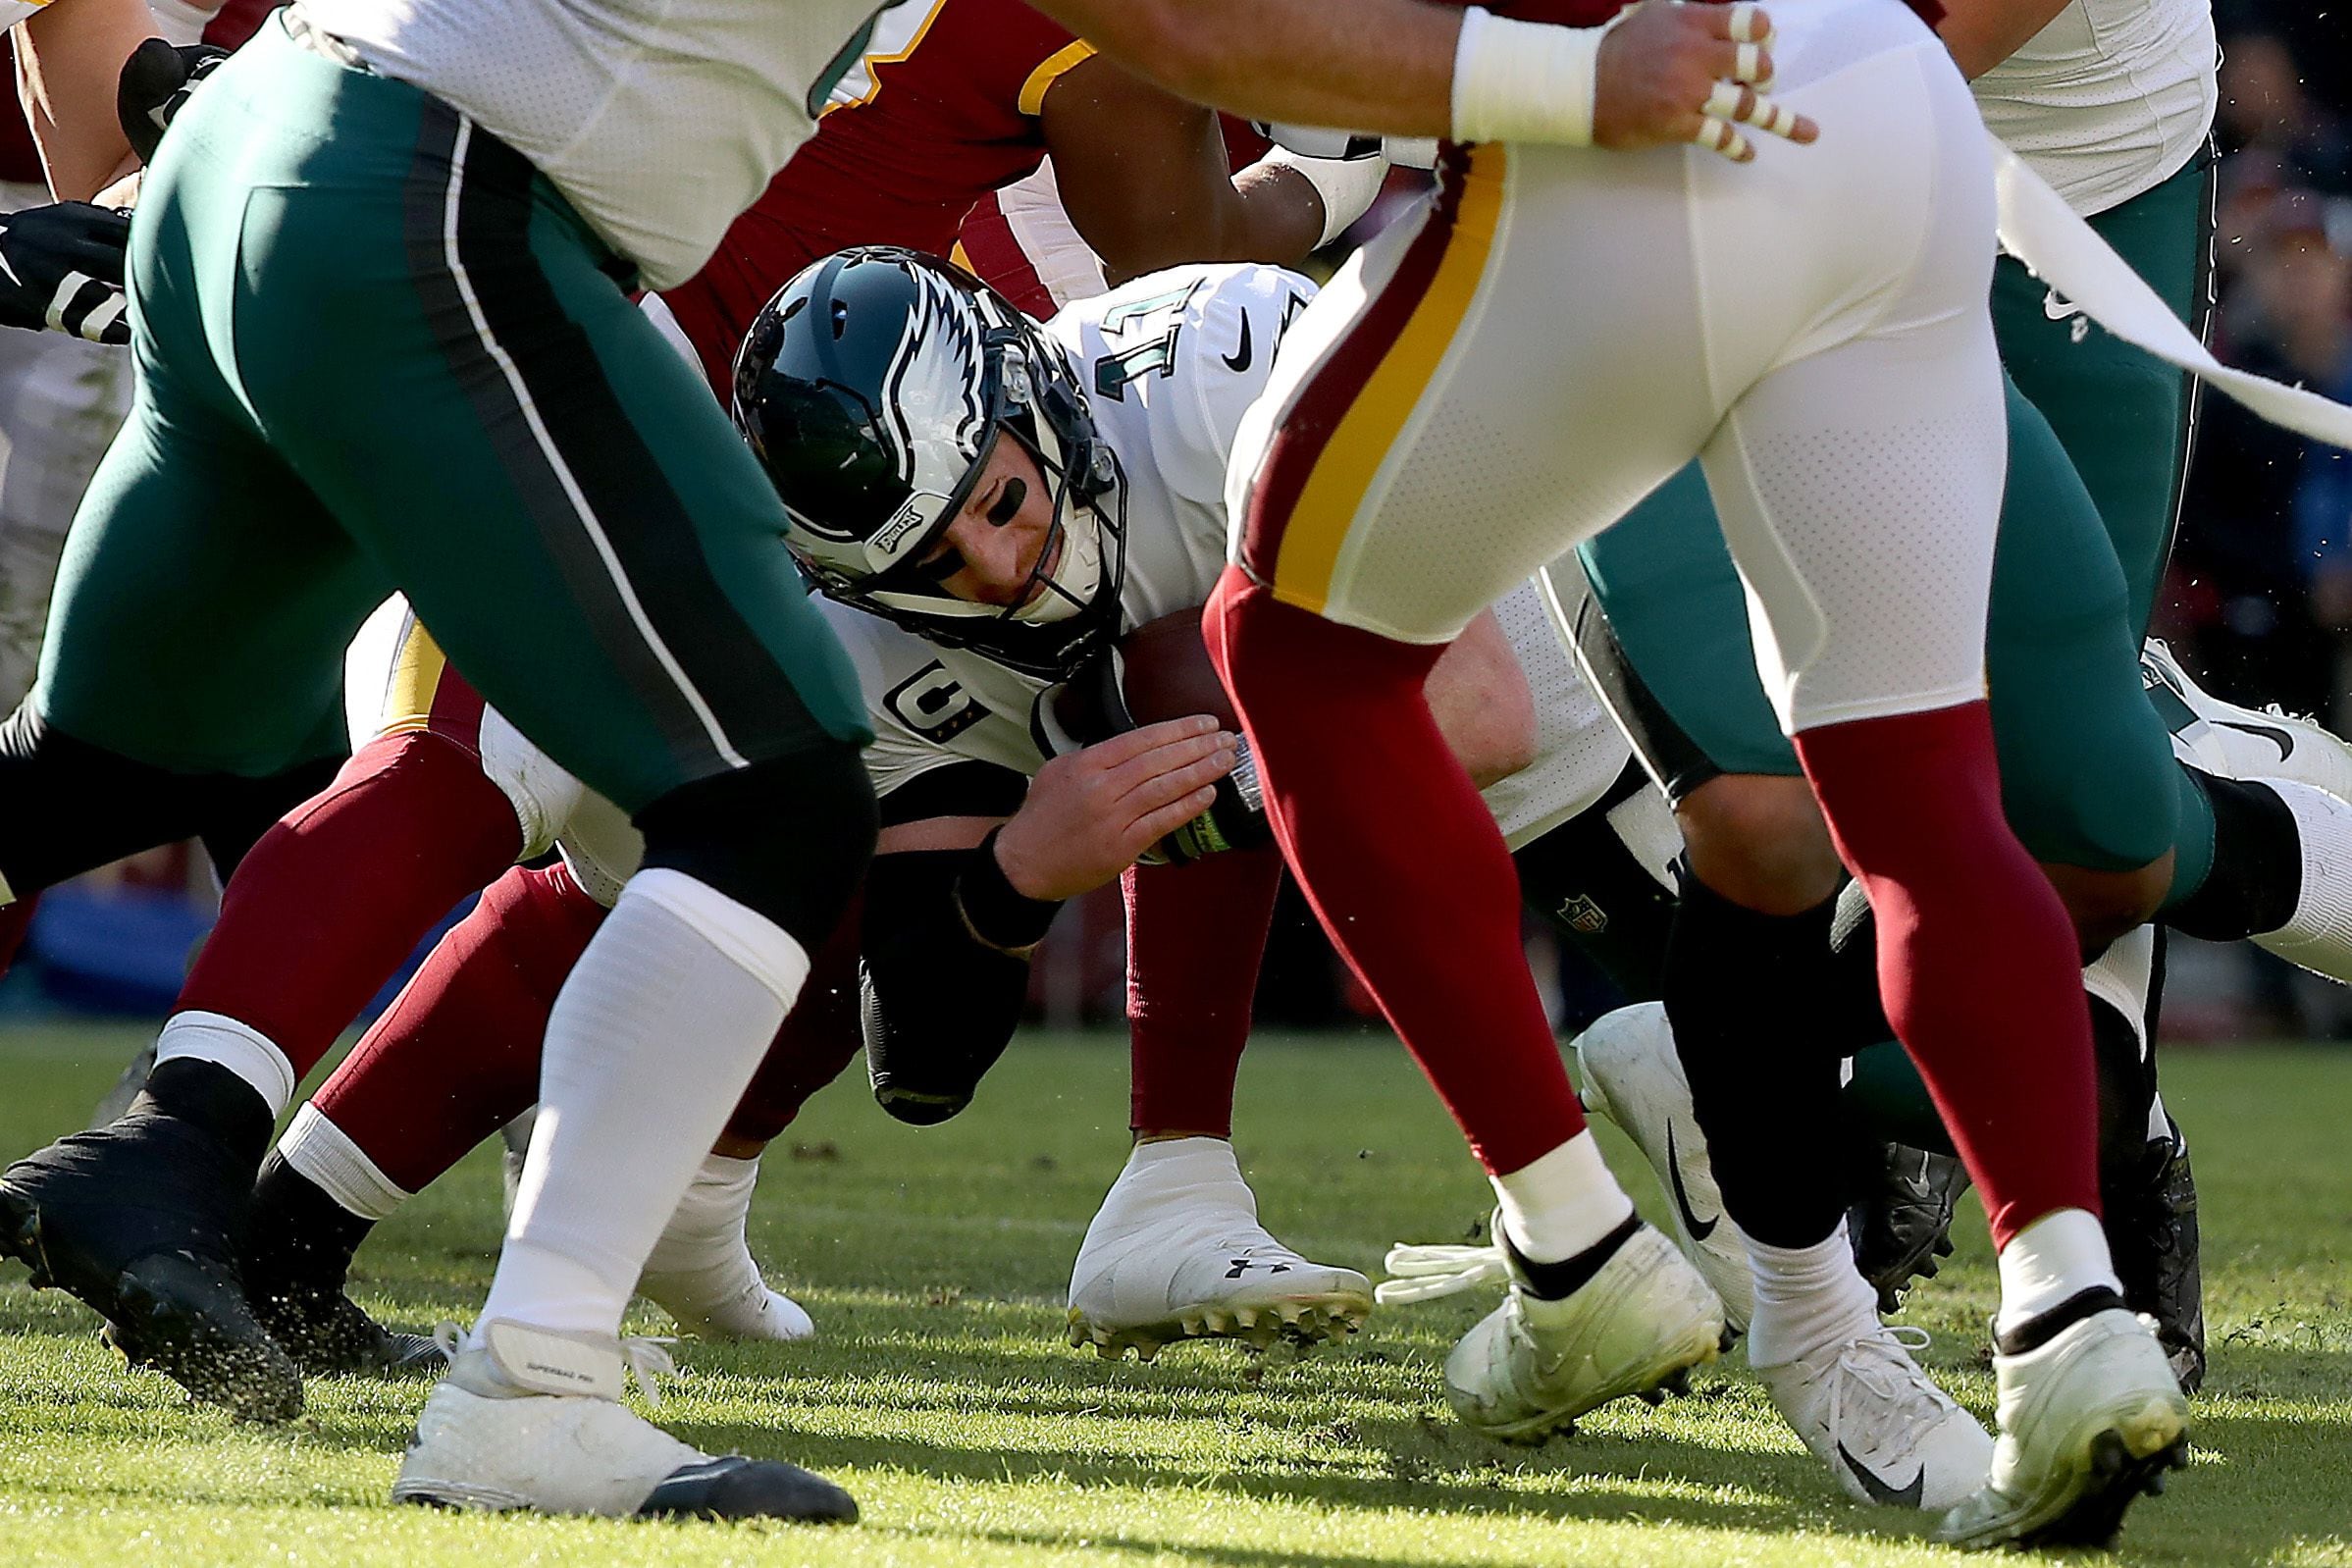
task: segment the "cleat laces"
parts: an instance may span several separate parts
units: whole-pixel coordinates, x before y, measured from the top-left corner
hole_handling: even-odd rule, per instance
[[[1909,1352],[1929,1346],[1933,1337],[1924,1330],[1908,1326],[1883,1328],[1879,1333],[1856,1338],[1843,1348],[1829,1370],[1827,1428],[1829,1443],[1834,1447],[1844,1444],[1844,1407],[1849,1379],[1898,1412],[1930,1425],[1944,1416],[1944,1403],[1934,1395]]]

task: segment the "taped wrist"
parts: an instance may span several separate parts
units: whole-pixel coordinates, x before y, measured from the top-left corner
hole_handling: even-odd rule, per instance
[[[1459,142],[1514,140],[1583,146],[1593,140],[1599,48],[1609,26],[1572,27],[1500,19],[1479,6],[1466,9],[1456,48],[1452,85],[1452,139]]]
[[[1300,175],[1315,190],[1323,207],[1324,225],[1315,249],[1332,243],[1369,210],[1385,181],[1388,167],[1384,157],[1329,158],[1299,154],[1278,142],[1260,159],[1259,167],[1286,168]]]
[[[992,842],[974,850],[903,852],[876,857],[868,872],[862,928],[862,1028],[875,1099],[897,1120],[927,1125],[952,1118],[969,1103],[979,1082],[1008,1045],[1027,996],[1028,967],[1025,957],[979,939],[968,924],[960,894],[976,857],[994,865]]]

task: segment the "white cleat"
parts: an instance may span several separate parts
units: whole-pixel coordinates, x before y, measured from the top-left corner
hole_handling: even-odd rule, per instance
[[[1660,1404],[1667,1391],[1685,1391],[1688,1370],[1717,1357],[1724,1334],[1722,1308],[1713,1290],[1664,1234],[1640,1222],[1594,1276],[1562,1299],[1534,1295],[1507,1247],[1399,1246],[1391,1249],[1385,1266],[1396,1278],[1380,1287],[1384,1303],[1432,1298],[1496,1280],[1510,1281],[1509,1296],[1457,1343],[1444,1365],[1448,1397],[1459,1419],[1473,1431],[1497,1440],[1532,1444],[1573,1430],[1577,1418],[1606,1402],[1630,1395]]]
[[[1646,1003],[1617,1010],[1594,1021],[1575,1043],[1586,1109],[1609,1119],[1635,1142],[1673,1204],[1675,1239],[1720,1297],[1727,1333],[1744,1334],[1752,1315],[1753,1289],[1744,1233],[1724,1209],[1703,1137],[1692,1112],[1692,1096],[1662,1003]]]
[[[2229,779],[2250,780],[2280,778],[2302,783],[2352,802],[2352,747],[2310,717],[2288,714],[2274,705],[2260,710],[2229,704],[2204,691],[2186,675],[2162,640],[2150,639],[2143,647],[2141,664],[2144,684],[2174,736],[2175,752],[2193,764]]]
[[[1753,1368],[1776,1407],[1810,1451],[1832,1470],[1849,1495],[1860,1502],[1944,1512],[1973,1494],[1985,1484],[1996,1446],[1992,1436],[1934,1383],[1908,1352],[1929,1342],[1924,1331],[1888,1328],[1871,1315],[1856,1324],[1853,1334],[1789,1363]]]
[[[759,1162],[713,1155],[706,1159],[650,1256],[639,1282],[638,1292],[663,1308],[684,1331],[708,1339],[793,1341],[810,1338],[815,1331],[810,1315],[798,1303],[766,1284],[750,1250],[747,1235],[748,1217]]]
[[[1255,1196],[1242,1177],[1228,1142],[1198,1136],[1138,1145],[1091,1223],[1072,1270],[1068,1316],[1070,1344],[1115,1359],[1131,1347],[1147,1362],[1167,1343],[1189,1338],[1237,1338],[1265,1348],[1281,1339],[1302,1347],[1354,1333],[1372,1306],[1372,1283],[1356,1271],[1315,1263],[1277,1241],[1258,1222]]]
[[[1962,1545],[2105,1546],[2116,1537],[2126,1507],[2141,1493],[2162,1492],[2167,1470],[2185,1464],[2188,1408],[2160,1343],[2147,1322],[2117,1306],[2076,1321],[2045,1343],[2018,1354],[1996,1354],[2001,1433],[1985,1489],[1951,1511],[1938,1530],[1938,1539]]]
[[[558,1333],[497,1320],[462,1345],[452,1325],[440,1335],[452,1367],[427,1399],[392,1490],[392,1500],[452,1508],[559,1514],[855,1521],[858,1507],[848,1493],[820,1477],[783,1462],[706,1455],[662,1432],[619,1403],[625,1369],[645,1378],[667,1367],[667,1358],[649,1341]]]

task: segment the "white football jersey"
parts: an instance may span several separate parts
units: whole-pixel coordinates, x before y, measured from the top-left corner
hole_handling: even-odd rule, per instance
[[[1226,469],[1243,415],[1264,390],[1279,340],[1317,290],[1307,279],[1278,268],[1254,264],[1190,265],[1148,276],[1058,312],[1046,331],[1071,352],[1098,428],[1118,458],[1125,483],[1127,548],[1121,602],[1126,629],[1204,603],[1225,566],[1227,550]],[[969,650],[936,649],[887,622],[828,602],[827,614],[859,668],[877,741],[867,756],[879,794],[946,761],[967,757],[1032,774],[1045,760],[1032,738],[1031,710],[1050,683],[1002,666]],[[1539,714],[1539,760],[1486,792],[1507,841],[1516,848],[1587,809],[1609,788],[1630,758],[1630,750],[1560,642],[1540,593],[1530,584],[1499,602],[1495,611],[1529,680]]]
[[[729,227],[809,135],[836,81],[860,65],[892,0],[301,0],[302,10],[321,29],[346,40],[374,70],[432,91],[512,146],[549,178],[613,250],[637,265],[645,287],[671,287],[698,273]]]
[[[2210,0],[2070,0],[2044,28],[2007,60],[1976,79],[1972,88],[1989,128],[2083,215],[2096,214],[2150,189],[2184,166],[2205,141],[2217,109],[2219,49]]]

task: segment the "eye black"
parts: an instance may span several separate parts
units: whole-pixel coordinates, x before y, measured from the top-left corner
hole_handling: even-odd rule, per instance
[[[915,563],[914,568],[917,575],[930,582],[941,583],[964,569],[965,561],[960,551],[951,546]]]
[[[1018,514],[1025,499],[1026,486],[1024,481],[1016,478],[1007,480],[997,501],[987,510],[987,519],[992,526],[1001,527],[1010,523]]]

